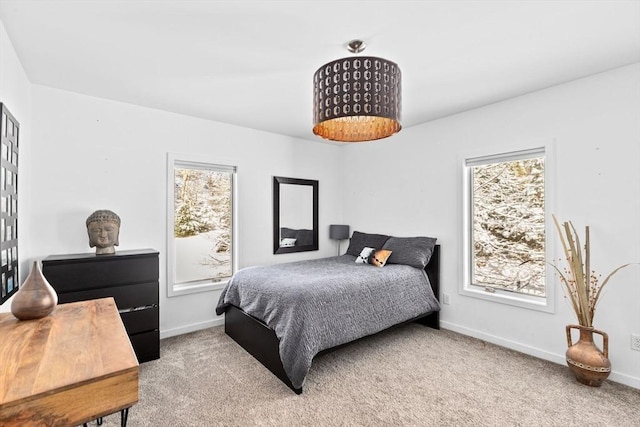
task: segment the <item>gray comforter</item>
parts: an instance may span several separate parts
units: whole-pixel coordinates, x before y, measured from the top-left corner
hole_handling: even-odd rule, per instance
[[[439,305],[433,294],[424,270],[404,265],[388,264],[382,268],[364,264],[356,264],[354,255],[341,256],[273,265],[245,268],[236,273],[222,292],[216,311],[220,316],[228,305],[234,305],[268,325],[280,340],[280,356],[285,370],[295,388],[302,388],[313,358],[318,352],[377,332],[425,313],[440,310]]]

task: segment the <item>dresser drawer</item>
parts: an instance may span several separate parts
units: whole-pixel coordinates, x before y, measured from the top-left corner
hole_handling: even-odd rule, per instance
[[[140,363],[160,358],[159,339],[159,330],[147,332],[133,335],[129,337],[133,348]]]
[[[87,300],[108,297],[113,297],[119,310],[159,304],[159,300],[158,281],[151,283],[145,283],[134,285],[109,287],[72,292],[60,292],[57,288],[59,303],[63,303]]]
[[[159,275],[159,259],[157,253],[127,255],[127,253],[119,254],[114,255],[59,259],[55,256],[49,257],[42,261],[42,270],[49,283],[59,292],[67,292],[139,283],[158,281]]]
[[[159,308],[155,306],[153,307],[149,307],[142,309],[120,313],[122,320],[128,335],[132,335],[145,332],[156,330],[159,328]]]

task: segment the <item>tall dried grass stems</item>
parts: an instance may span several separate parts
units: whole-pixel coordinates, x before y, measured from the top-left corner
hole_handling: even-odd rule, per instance
[[[600,283],[601,275],[597,275],[595,271],[591,270],[590,255],[589,226],[585,226],[585,234],[584,255],[581,249],[580,238],[575,228],[571,222],[565,222],[560,225],[554,214],[553,216],[554,223],[560,237],[568,267],[561,271],[557,266],[552,264],[559,275],[580,325],[587,327],[592,327],[595,312],[602,290],[612,276],[630,263],[622,265],[615,269]]]

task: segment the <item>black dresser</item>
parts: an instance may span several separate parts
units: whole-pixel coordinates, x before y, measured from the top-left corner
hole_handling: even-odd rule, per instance
[[[107,297],[113,297],[116,303],[133,348],[140,363],[159,358],[159,253],[151,249],[122,251],[107,255],[98,255],[91,253],[49,256],[42,261],[42,273],[58,293],[59,303],[65,303]]]

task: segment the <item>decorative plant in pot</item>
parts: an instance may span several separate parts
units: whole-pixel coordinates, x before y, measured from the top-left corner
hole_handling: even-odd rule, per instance
[[[553,216],[554,223],[559,235],[568,267],[561,271],[557,266],[553,265],[558,273],[577,318],[579,325],[566,325],[567,342],[569,347],[566,353],[566,360],[569,367],[575,375],[578,381],[584,384],[597,387],[609,376],[611,369],[611,364],[608,358],[608,335],[604,332],[598,330],[593,327],[593,320],[598,302],[602,294],[602,290],[614,274],[630,264],[621,265],[615,269],[600,282],[602,276],[591,270],[590,253],[589,226],[585,226],[585,240],[583,253],[578,233],[570,221],[559,224],[555,216]],[[602,335],[603,351],[598,348],[593,340],[593,333]],[[579,330],[580,337],[577,343],[573,344],[571,332],[573,328]]]

